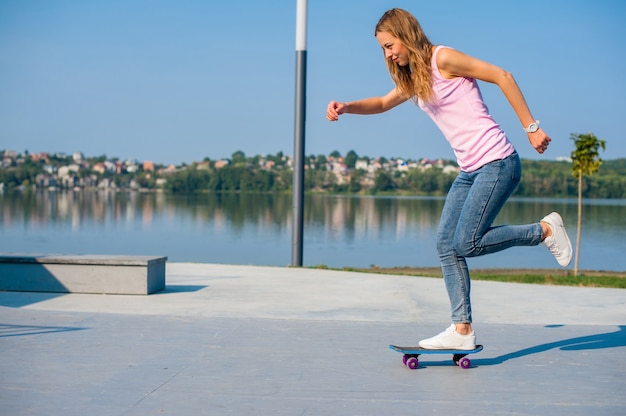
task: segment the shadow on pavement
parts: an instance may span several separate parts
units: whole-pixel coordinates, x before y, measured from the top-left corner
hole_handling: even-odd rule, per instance
[[[178,293],[195,292],[199,291],[209,286],[206,285],[166,285],[165,289],[158,292],[153,293],[151,296],[157,295],[161,295],[171,293]]]
[[[622,347],[626,346],[626,326],[619,326],[618,331],[572,338],[543,344],[513,352],[497,357],[486,359],[478,359],[472,360],[472,363],[480,366],[491,365],[497,365],[509,360],[543,352],[557,348],[567,351],[592,350],[599,349]]]
[[[46,326],[18,325],[0,324],[0,338],[35,335],[54,333],[76,331],[84,330],[86,328],[68,327]]]

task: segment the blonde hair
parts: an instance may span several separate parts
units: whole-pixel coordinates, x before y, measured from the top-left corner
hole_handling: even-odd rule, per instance
[[[421,27],[417,19],[410,13],[402,9],[394,8],[384,13],[377,24],[375,30],[375,35],[381,32],[389,33],[400,41],[408,51],[409,65],[401,66],[388,59],[386,61],[391,78],[401,93],[415,101],[419,98],[427,102],[432,96],[432,76],[431,61],[433,46]]]

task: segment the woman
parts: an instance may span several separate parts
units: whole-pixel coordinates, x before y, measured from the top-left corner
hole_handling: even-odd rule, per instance
[[[521,166],[518,154],[504,132],[488,113],[476,80],[497,84],[517,115],[532,146],[540,154],[546,152],[551,140],[533,117],[519,88],[511,74],[496,66],[469,56],[446,46],[432,44],[413,15],[403,9],[391,9],[382,16],[375,29],[375,35],[382,49],[395,88],[385,95],[348,102],[330,101],[326,115],[328,120],[336,122],[341,114],[375,114],[385,112],[410,99],[432,118],[451,145],[461,170],[448,192],[441,216],[437,239],[437,246],[443,275],[451,306],[452,325],[437,336],[418,342],[421,347],[436,349],[474,349],[476,344],[475,334],[471,326],[470,277],[465,258],[497,252],[513,246],[534,246],[543,242],[564,268],[571,262],[572,248],[559,213],[553,212],[537,223],[515,226],[492,226],[497,215],[520,181]]]

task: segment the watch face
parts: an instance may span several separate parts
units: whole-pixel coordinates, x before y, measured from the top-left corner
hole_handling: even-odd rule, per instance
[[[539,127],[538,126],[536,123],[531,123],[528,128],[528,132],[533,133],[537,131]]]

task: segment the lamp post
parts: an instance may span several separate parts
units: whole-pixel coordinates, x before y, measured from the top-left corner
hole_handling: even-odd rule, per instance
[[[297,0],[296,15],[296,78],[295,111],[294,151],[293,170],[293,184],[292,217],[293,221],[292,240],[292,266],[302,266],[303,250],[304,173],[306,97],[306,40],[307,18],[307,0]]]

